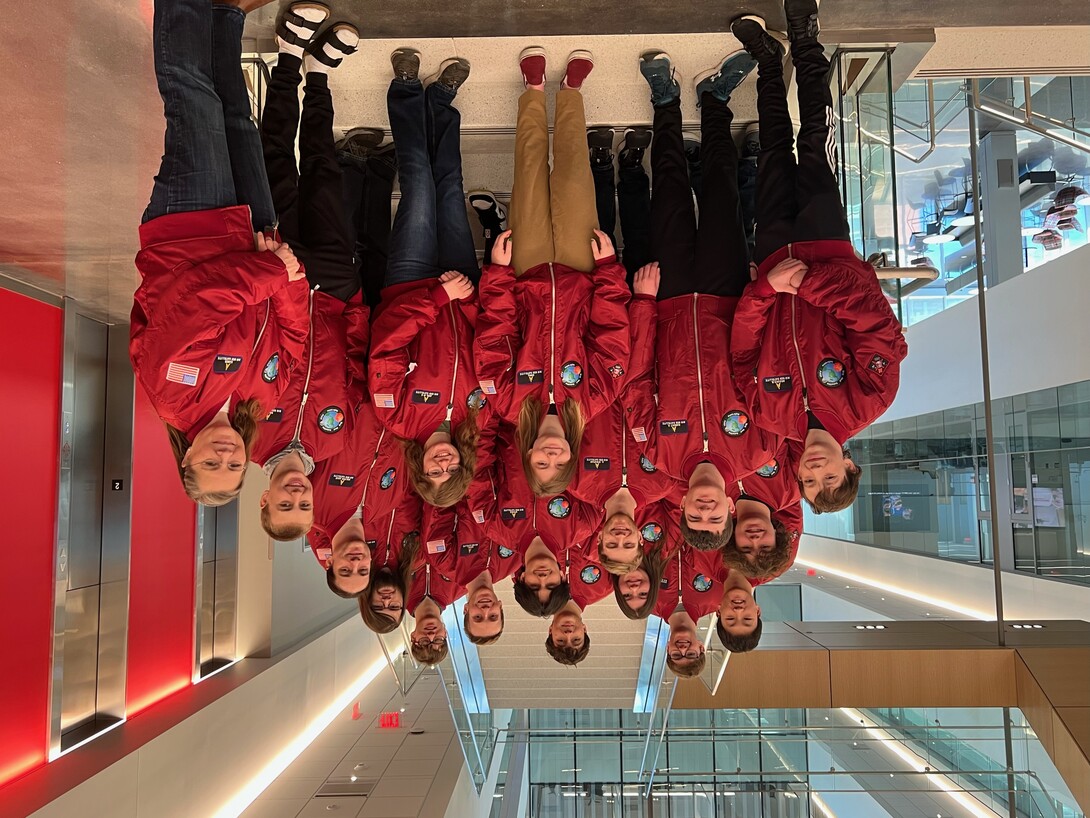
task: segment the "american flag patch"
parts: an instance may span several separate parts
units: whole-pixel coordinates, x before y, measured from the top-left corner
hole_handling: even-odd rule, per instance
[[[495,381],[490,379],[488,380],[480,380],[479,383],[481,389],[485,394],[494,395],[496,394]]]
[[[374,403],[377,407],[382,408],[391,409],[395,408],[395,399],[393,394],[374,394]]]
[[[632,433],[634,438],[637,442],[647,442],[647,437],[645,427],[636,427],[632,429]]]
[[[166,380],[188,386],[196,386],[200,370],[195,367],[171,362],[168,366],[166,376]]]
[[[479,524],[485,524],[485,515],[483,511],[479,510],[475,510],[473,513],[473,517],[475,521]]]
[[[426,542],[427,553],[434,554],[442,553],[446,551],[446,545],[445,540],[434,540]]]

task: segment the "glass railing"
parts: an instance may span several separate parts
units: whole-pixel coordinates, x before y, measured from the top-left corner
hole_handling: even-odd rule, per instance
[[[474,712],[475,704],[464,699],[461,685],[456,680],[455,670],[449,657],[437,666],[444,691],[447,698],[455,729],[469,773],[479,794],[487,780],[496,746],[493,724],[493,716],[491,712],[484,713]]]
[[[893,92],[889,50],[840,50],[834,62],[833,82],[837,91],[843,197],[856,250],[865,258],[880,254],[889,267],[938,270],[935,280],[908,277],[885,280],[882,284],[906,327],[978,295],[977,261],[983,260],[986,286],[993,286],[1087,244],[1090,213],[1090,110],[1087,102],[1090,77],[1046,77],[967,80],[907,80]],[[979,254],[976,240],[978,228],[983,239]]]
[[[835,814],[890,816],[939,810],[940,814],[1007,814],[1012,798],[1018,815],[1028,818],[1084,818],[1019,711],[988,708],[897,710],[834,710],[680,710],[672,713],[654,770],[640,770],[639,759],[648,734],[658,732],[649,719],[625,711],[529,710],[525,730],[501,732],[501,744],[523,739],[528,743],[527,790],[522,814],[543,818],[624,818],[653,815],[680,818],[724,818],[741,815],[811,816]]]
[[[999,508],[990,509],[983,403],[874,424],[847,443],[862,472],[859,494],[852,508],[835,514],[814,515],[805,507],[805,532],[890,549],[970,563],[991,564],[991,538],[998,529],[1012,532],[1016,570],[1090,585],[1090,380],[996,400],[992,406],[996,425],[995,467],[1010,496],[1000,496]]]

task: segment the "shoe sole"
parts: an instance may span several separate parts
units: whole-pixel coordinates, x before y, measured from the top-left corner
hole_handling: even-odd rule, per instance
[[[547,54],[546,49],[542,47],[532,46],[524,49],[519,55],[517,62],[520,65],[526,59],[530,57],[539,56],[547,59]]]
[[[591,63],[592,67],[594,64],[593,54],[588,50],[576,50],[571,52],[568,56],[566,63],[570,63],[576,60],[583,60]]]
[[[497,199],[492,191],[482,190],[471,190],[466,193],[467,200],[473,209],[483,211],[489,209],[494,206],[500,219],[501,223],[506,220],[507,216],[506,208]],[[484,208],[478,207],[472,200],[474,196],[486,197],[488,206]]]
[[[298,45],[304,49],[317,40],[321,27],[327,23],[331,15],[331,9],[323,3],[315,2],[301,2],[292,4],[286,11],[298,14],[299,11],[305,11],[310,10],[324,12],[324,17],[319,21],[310,21],[317,23],[318,28],[313,30],[312,35],[307,41],[305,45]],[[282,17],[277,21],[276,30],[276,36],[280,36],[279,31],[282,26],[286,28],[287,22]],[[301,35],[295,34],[298,38]]]
[[[672,65],[672,60],[669,54],[663,51],[652,50],[644,52],[640,56],[640,64],[658,60],[664,60],[668,62]]]

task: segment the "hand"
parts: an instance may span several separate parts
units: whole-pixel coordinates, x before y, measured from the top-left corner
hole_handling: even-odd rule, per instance
[[[474,292],[474,286],[470,279],[463,274],[453,271],[447,271],[442,274],[439,279],[450,300],[465,300],[471,298]]]
[[[510,266],[512,258],[512,230],[507,230],[498,235],[493,247],[491,257],[491,263],[495,265]]]
[[[757,279],[759,270],[757,265],[751,261],[749,265],[749,269],[750,281],[756,281]]]
[[[266,236],[264,233],[257,233],[257,250],[273,252],[282,262],[286,266],[289,283],[305,278],[305,274],[301,272],[299,262],[288,244]]]
[[[637,295],[648,295],[653,297],[657,295],[660,283],[660,270],[658,262],[652,262],[638,269],[634,275],[633,284],[633,292]]]
[[[768,281],[770,285],[776,292],[796,294],[808,270],[807,264],[797,259],[785,259],[776,265],[768,274]]]
[[[594,259],[596,263],[608,258],[615,256],[615,249],[607,234],[599,230],[594,229],[595,238],[591,240],[592,252]]]

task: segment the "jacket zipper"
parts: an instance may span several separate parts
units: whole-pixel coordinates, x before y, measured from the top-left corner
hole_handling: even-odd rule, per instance
[[[386,540],[387,546],[386,553],[386,557],[384,561],[384,567],[389,561],[389,557],[391,553],[392,549],[391,537],[396,518],[397,510],[396,507],[391,513]]]
[[[677,552],[677,600],[678,604],[683,604],[682,566],[681,549],[679,545]]]
[[[368,474],[367,479],[364,484],[364,490],[360,504],[361,509],[364,507],[369,487],[369,480],[379,456],[386,429],[383,427],[380,431],[380,435],[376,445],[376,450],[371,464],[368,470]]]
[[[796,320],[796,302],[797,296],[791,294],[791,321],[792,341],[796,355],[796,359],[802,383],[802,394],[805,411],[809,412],[808,395],[808,388],[797,335]],[[787,247],[788,251],[788,258],[794,258],[793,253],[793,244],[789,243]]]
[[[256,352],[267,326],[269,319],[271,310],[271,306],[268,300],[266,300],[266,313],[260,329],[255,339],[251,352],[251,356]]]
[[[702,453],[707,453],[709,449],[709,440],[706,425],[702,372],[702,366],[700,348],[700,337],[698,321],[698,294],[693,293],[692,310],[694,322],[693,328],[698,386],[698,391],[702,436]]]
[[[307,370],[304,380],[301,402],[298,413],[296,428],[292,440],[299,440],[305,407],[309,397],[309,385],[311,378],[313,364],[314,350],[313,312],[314,290],[311,290],[309,295],[308,314],[308,345],[309,343]]]
[[[452,326],[454,341],[454,348],[455,356],[446,416],[446,421],[450,422],[452,417],[459,363],[460,358],[459,341],[459,334],[453,304],[448,302],[449,314]]]
[[[549,262],[549,266],[551,285],[551,304],[550,327],[550,363],[549,386],[549,401],[550,405],[555,405],[554,387],[555,369],[555,334],[556,312],[556,285],[554,267],[552,262]]]
[[[628,488],[627,478],[628,476],[627,459],[627,440],[626,442],[627,432],[626,421],[622,413],[621,422],[621,448],[622,488]]]

